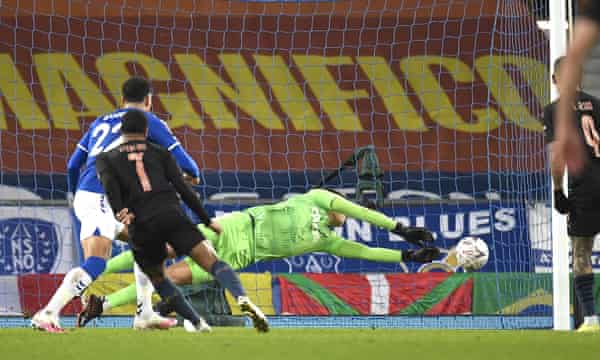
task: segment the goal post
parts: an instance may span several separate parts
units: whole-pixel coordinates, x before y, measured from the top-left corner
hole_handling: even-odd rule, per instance
[[[553,279],[553,308],[554,330],[571,330],[569,294],[570,294],[569,269],[569,243],[566,231],[566,217],[553,209],[552,212],[552,247],[553,261],[552,265]],[[566,0],[559,0],[552,3],[549,7],[549,16],[550,60],[550,73],[554,73],[554,61],[561,56],[566,55],[568,26],[567,17],[567,4]],[[558,98],[558,92],[556,87],[551,82],[550,86],[553,101]],[[565,173],[564,181],[564,185],[566,189],[567,177]],[[554,200],[552,191],[552,201]]]

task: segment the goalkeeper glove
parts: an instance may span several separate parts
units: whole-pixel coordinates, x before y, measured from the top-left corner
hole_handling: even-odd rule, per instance
[[[561,214],[568,214],[571,210],[571,203],[564,193],[562,189],[556,189],[554,192],[554,208]]]
[[[408,242],[416,245],[422,247],[426,247],[427,243],[431,243],[434,241],[432,233],[428,230],[422,227],[407,227],[401,224],[402,223],[397,223],[395,228],[391,232],[404,238]]]
[[[440,250],[435,247],[426,247],[421,249],[413,250],[402,250],[402,262],[411,262],[428,263],[438,258],[440,254]]]

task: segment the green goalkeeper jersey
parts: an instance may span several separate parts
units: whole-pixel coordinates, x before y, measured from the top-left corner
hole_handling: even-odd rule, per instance
[[[341,256],[388,262],[400,262],[401,252],[388,249],[372,248],[341,238],[328,224],[328,211],[335,211],[370,223],[388,230],[394,229],[396,222],[383,214],[357,205],[332,192],[317,189],[276,204],[253,207],[221,217],[217,220],[224,232],[219,236],[203,225],[198,226],[202,233],[211,241],[220,257],[238,269],[262,260],[278,259],[317,251],[333,253]]]
[[[333,211],[341,213],[347,216],[365,221],[391,231],[396,225],[394,220],[382,214],[357,205],[329,191],[317,189],[276,204],[254,207],[220,217],[217,221],[221,226],[223,232],[219,235],[203,225],[199,226],[200,231],[212,242],[219,258],[228,263],[234,270],[240,270],[258,261],[283,258],[317,251],[330,253],[341,257],[362,259],[373,261],[399,263],[403,257],[401,251],[383,248],[376,248],[342,238],[328,225],[328,212]],[[136,296],[134,283],[129,287],[107,297],[111,306],[118,306],[135,300]],[[199,283],[211,280],[212,276],[204,270],[190,258],[186,256],[185,261],[190,268],[193,283]],[[117,262],[133,263],[131,252],[127,252],[109,261],[107,272],[116,271]]]

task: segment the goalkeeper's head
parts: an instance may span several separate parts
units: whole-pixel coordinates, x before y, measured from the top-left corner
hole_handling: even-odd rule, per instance
[[[123,108],[136,108],[145,111],[151,111],[152,107],[152,98],[151,87],[149,81],[141,77],[132,77],[123,83],[122,88],[122,98],[121,100]]]

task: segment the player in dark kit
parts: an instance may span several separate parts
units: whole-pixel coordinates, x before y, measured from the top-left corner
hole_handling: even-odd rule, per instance
[[[195,212],[204,224],[220,234],[222,228],[216,223],[211,221],[192,189],[187,185],[179,168],[171,154],[166,149],[147,141],[147,119],[143,112],[131,109],[123,116],[122,125],[123,143],[116,148],[97,157],[96,167],[110,203],[118,220],[129,226],[130,242],[136,262],[149,277],[162,299],[170,303],[178,314],[191,323],[184,322],[187,331],[210,331],[209,327],[193,309],[182,294],[164,274],[164,262],[167,256],[166,243],[170,244],[177,254],[190,256],[203,268],[211,273],[217,281],[231,292],[243,312],[250,316],[258,331],[268,331],[268,324],[265,315],[248,298],[237,275],[228,264],[218,259],[211,247],[207,246],[202,235],[187,217],[181,208],[177,194],[178,193],[186,205]]]
[[[600,331],[600,326],[596,312],[593,292],[594,282],[591,259],[594,236],[600,232],[600,138],[599,134],[600,110],[600,100],[582,91],[578,91],[571,120],[577,133],[587,146],[586,153],[588,159],[585,166],[581,172],[574,174],[569,170],[568,185],[568,198],[563,192],[563,168],[558,171],[553,171],[554,195],[554,206],[560,213],[568,215],[568,234],[571,239],[573,248],[573,259],[574,285],[577,298],[582,306],[584,321],[577,331],[584,332],[595,332]],[[544,108],[544,120],[546,143],[555,142],[554,119],[557,105],[557,100]],[[565,58],[560,58],[555,61],[554,67],[553,82],[558,85],[561,81],[560,72],[561,62]],[[552,150],[551,155],[552,161],[558,155]]]
[[[579,137],[575,135],[576,131],[571,120],[573,103],[577,100],[578,91],[577,87],[581,83],[582,67],[588,55],[600,37],[600,1],[596,0],[577,0],[579,8],[578,15],[574,28],[569,31],[574,34],[568,49],[567,55],[562,65],[561,77],[562,81],[558,84],[561,98],[556,109],[556,138],[552,147],[554,152],[553,167],[556,171],[563,171],[565,164],[569,167],[569,172],[574,174],[582,171],[585,163],[588,159],[587,150]]]

